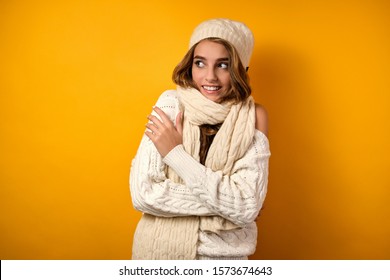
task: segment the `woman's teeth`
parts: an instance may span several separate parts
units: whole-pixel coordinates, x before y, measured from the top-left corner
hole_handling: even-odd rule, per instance
[[[220,89],[222,87],[214,86],[203,86],[204,89],[208,91],[216,91]]]

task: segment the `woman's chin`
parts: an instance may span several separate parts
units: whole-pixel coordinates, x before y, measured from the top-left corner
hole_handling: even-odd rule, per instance
[[[221,93],[219,91],[215,92],[211,92],[203,90],[201,90],[202,95],[206,97],[208,99],[214,102],[218,103],[218,101],[219,101],[221,97]]]

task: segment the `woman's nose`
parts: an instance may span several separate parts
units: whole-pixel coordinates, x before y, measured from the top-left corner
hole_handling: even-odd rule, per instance
[[[218,79],[217,75],[216,74],[214,69],[208,69],[206,76],[206,81],[211,82],[217,81]]]

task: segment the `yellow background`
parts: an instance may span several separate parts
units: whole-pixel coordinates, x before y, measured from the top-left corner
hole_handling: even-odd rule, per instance
[[[132,208],[128,184],[129,167],[143,133],[147,115],[161,92],[172,87],[171,72],[185,53],[192,30],[200,22],[211,17],[226,17],[246,22],[255,34],[256,44],[249,72],[255,99],[269,110],[271,158],[268,198],[259,220],[259,240],[257,252],[252,258],[267,259],[390,259],[390,253],[390,142],[389,23],[390,1],[207,1],[74,1],[47,1],[0,1],[0,259],[130,259],[133,232],[140,215]]]

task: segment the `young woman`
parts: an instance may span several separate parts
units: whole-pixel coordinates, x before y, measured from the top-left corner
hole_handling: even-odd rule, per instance
[[[148,118],[147,128],[131,167],[130,182],[131,193],[134,207],[144,213],[136,229],[133,244],[133,259],[245,259],[256,250],[257,230],[255,220],[258,215],[266,196],[268,177],[268,162],[270,155],[267,133],[267,115],[265,109],[253,101],[247,73],[250,58],[253,48],[253,35],[245,24],[227,19],[212,19],[202,23],[194,30],[190,42],[190,49],[173,72],[173,80],[178,85],[177,90],[168,90],[161,95]]]

